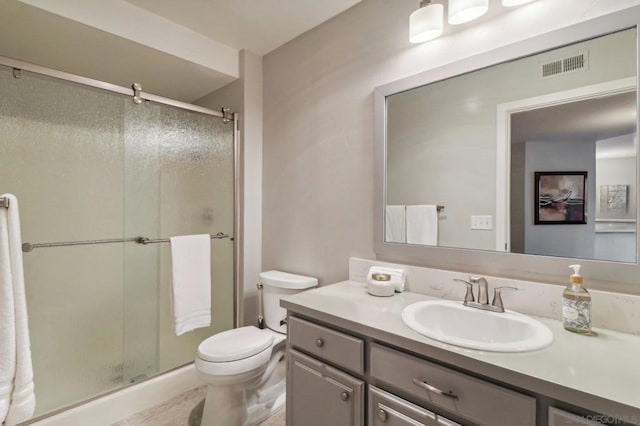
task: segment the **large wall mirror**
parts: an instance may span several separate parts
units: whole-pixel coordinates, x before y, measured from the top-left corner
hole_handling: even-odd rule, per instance
[[[471,269],[474,263],[500,259],[508,252],[511,264],[521,254],[529,266],[534,258],[556,258],[554,266],[569,258],[614,263],[638,272],[638,181],[637,94],[638,28],[618,13],[512,46],[384,86],[376,89],[376,121],[379,195],[376,216],[376,249],[382,258],[435,258],[444,252],[464,258]],[[494,253],[469,255],[469,250]],[[530,265],[523,275],[535,275]]]

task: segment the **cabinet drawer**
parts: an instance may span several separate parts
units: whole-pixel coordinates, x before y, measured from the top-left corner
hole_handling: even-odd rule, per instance
[[[550,406],[548,416],[548,425],[551,426],[598,426],[603,424],[598,422],[597,422],[556,408]]]
[[[368,412],[369,426],[438,426],[437,417],[434,413],[404,400],[398,397],[373,386],[369,386],[368,397],[369,395]]]
[[[374,380],[387,384],[419,401],[445,410],[478,425],[497,426],[503,425],[534,426],[536,417],[536,403],[535,399],[421,359],[373,343],[371,348],[370,363],[371,376]]]
[[[364,373],[364,344],[363,340],[301,319],[296,317],[290,317],[288,321],[288,337],[291,345],[317,357],[361,375]]]
[[[438,426],[462,426],[460,424],[447,419],[440,416],[439,415],[437,421]]]

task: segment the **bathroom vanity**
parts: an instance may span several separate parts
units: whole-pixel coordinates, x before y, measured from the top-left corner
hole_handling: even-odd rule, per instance
[[[540,319],[554,334],[554,343],[541,350],[518,353],[502,353],[471,350],[442,343],[420,335],[401,322],[401,311],[412,303],[435,298],[420,294],[407,292],[388,297],[373,297],[366,292],[366,284],[354,281],[344,281],[283,299],[280,305],[288,310],[287,425],[437,425],[542,426],[620,424],[640,424],[640,369],[636,368],[640,353],[640,337],[596,328],[597,336],[588,337],[566,332],[558,321]]]

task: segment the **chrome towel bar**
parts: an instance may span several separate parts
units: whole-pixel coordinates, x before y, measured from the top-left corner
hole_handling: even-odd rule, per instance
[[[137,243],[145,245],[149,244],[160,243],[165,243],[170,242],[170,238],[158,239],[150,239],[146,237],[139,237]],[[229,235],[219,232],[220,233],[210,235],[211,239],[220,239],[229,238]],[[233,236],[229,239],[233,241]]]
[[[85,245],[103,244],[116,243],[133,242],[144,245],[156,243],[165,243],[170,241],[170,238],[158,239],[150,239],[147,237],[134,237],[133,238],[107,239],[78,241],[64,242],[42,243],[23,243],[22,247],[22,251],[26,253],[31,252],[36,248],[42,248],[66,246]],[[232,241],[235,239],[227,234],[220,232],[216,234],[210,234],[211,239],[221,239],[228,238]]]

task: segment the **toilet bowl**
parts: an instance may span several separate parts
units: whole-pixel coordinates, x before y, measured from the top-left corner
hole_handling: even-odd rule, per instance
[[[260,273],[260,281],[263,287],[266,328],[261,329],[255,326],[247,326],[225,331],[208,338],[199,345],[195,361],[195,365],[199,378],[207,384],[207,390],[201,426],[211,426],[256,425],[283,407],[285,402],[285,365],[284,361],[286,340],[285,310],[279,306],[280,298],[317,285],[317,279],[278,271]]]
[[[206,426],[255,424],[282,407],[284,400],[278,401],[279,393],[275,395],[274,390],[284,390],[284,371],[274,374],[277,366],[284,356],[285,342],[286,336],[267,329],[262,329],[252,326],[248,326],[219,333],[207,339],[200,344],[195,362],[196,369],[200,378],[208,387],[201,424]],[[274,389],[269,393],[275,397],[264,396],[264,392],[257,392],[265,381],[269,381],[276,386],[281,383],[280,389]],[[262,415],[256,416],[260,410]]]

